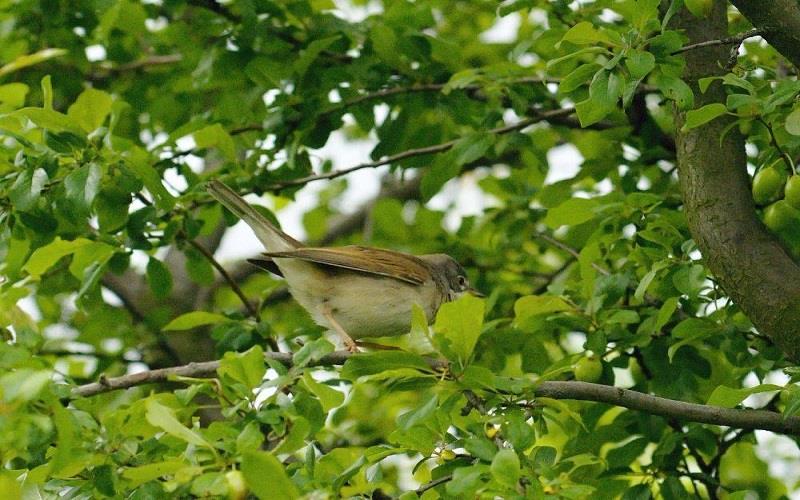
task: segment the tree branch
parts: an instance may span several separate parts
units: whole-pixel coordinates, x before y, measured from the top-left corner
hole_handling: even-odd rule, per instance
[[[745,32],[736,35],[718,39],[708,40],[687,45],[671,53],[671,55],[674,55],[701,48],[724,45],[739,45],[746,39],[762,35],[766,32],[760,29],[752,29],[752,30]]]
[[[755,27],[763,32],[763,37],[780,53],[796,66],[800,66],[800,4],[795,0],[774,0],[770,1],[756,0],[731,0],[731,2]]]
[[[779,413],[770,411],[745,409],[730,409],[674,400],[616,387],[577,381],[544,381],[533,390],[535,397],[601,402],[668,418],[745,429],[762,429],[785,434],[800,435],[800,417],[785,417]],[[198,377],[214,375],[221,361],[209,361],[144,372],[101,380],[97,382],[76,387],[72,392],[72,398],[88,397],[107,392],[157,382],[165,382],[177,376]],[[353,355],[347,351],[336,351],[312,363],[312,366],[322,366],[341,365]],[[267,352],[264,357],[292,367],[292,353]],[[437,370],[447,366],[447,361],[427,359],[431,368]]]
[[[351,167],[322,174],[317,174],[282,182],[276,183],[268,187],[269,190],[277,190],[294,186],[303,185],[318,180],[338,178],[358,170],[377,167],[397,162],[405,159],[448,151],[457,143],[459,139],[428,146],[406,150],[396,154],[387,156],[380,160],[359,164]],[[523,129],[538,122],[545,121],[551,118],[570,115],[576,110],[572,107],[540,112],[536,116],[520,120],[516,123],[488,130],[487,133],[499,135]]]

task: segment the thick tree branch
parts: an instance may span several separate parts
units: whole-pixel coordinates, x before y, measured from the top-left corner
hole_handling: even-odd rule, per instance
[[[730,409],[674,400],[611,386],[575,381],[544,381],[534,389],[534,396],[559,399],[601,402],[668,418],[745,429],[760,429],[800,436],[800,417],[785,417],[779,413],[766,410]],[[214,375],[220,365],[220,361],[209,361],[115,377],[76,387],[72,393],[72,398],[88,397],[107,392],[151,383],[167,381],[177,376],[200,377]],[[344,351],[336,351],[315,362],[314,366],[341,365],[354,354]],[[265,357],[288,366],[292,366],[292,353],[268,352]],[[441,369],[447,366],[447,361],[428,359],[431,369]]]
[[[720,117],[702,126],[685,131],[681,130],[686,114],[679,111],[677,118],[677,159],[687,221],[691,232],[711,270],[724,290],[745,312],[759,331],[770,337],[790,358],[800,359],[800,268],[756,216],[746,166],[744,139],[736,129],[726,131],[733,118]],[[694,90],[696,108],[711,103],[725,102],[726,94],[721,84],[714,84],[703,94],[696,85],[699,78],[723,73],[727,54],[726,47],[716,46],[685,52],[687,64],[685,78]],[[678,26],[686,32],[691,42],[727,34],[726,1],[716,0],[711,14],[702,20],[684,12],[678,15]],[[766,6],[785,2],[755,2],[765,10],[771,10]]]
[[[795,0],[773,0],[769,1],[757,0],[731,0],[732,4],[751,22],[756,29],[763,31],[763,37],[779,52],[796,66],[800,66],[800,4]]]

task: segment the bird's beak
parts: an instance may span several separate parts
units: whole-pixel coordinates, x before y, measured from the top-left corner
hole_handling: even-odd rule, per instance
[[[473,296],[481,298],[485,298],[487,296],[476,289],[472,287],[468,287],[470,288],[467,288],[466,293],[468,293]]]

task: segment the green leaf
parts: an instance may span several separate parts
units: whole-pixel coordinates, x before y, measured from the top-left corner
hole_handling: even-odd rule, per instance
[[[226,159],[232,161],[236,159],[235,145],[231,136],[220,124],[213,124],[196,131],[192,135],[198,149],[203,149],[211,147],[217,147]]]
[[[108,93],[92,88],[88,88],[78,96],[76,100],[69,108],[67,112],[67,116],[81,127],[87,133],[92,132],[102,125],[111,111],[113,103],[113,99]]]
[[[254,451],[259,449],[263,445],[265,438],[263,434],[260,430],[260,424],[255,421],[250,421],[238,435],[236,438],[236,452],[242,454],[249,451]]]
[[[225,353],[217,371],[221,378],[229,377],[232,380],[243,383],[248,389],[253,389],[261,385],[266,371],[266,365],[262,348],[257,344],[244,353],[230,352]]]
[[[694,97],[691,88],[680,78],[676,76],[664,74],[659,72],[652,77],[652,81],[658,89],[662,91],[666,97],[675,101],[679,109],[684,110],[692,107],[694,102]]]
[[[311,362],[321,359],[324,356],[334,352],[335,346],[325,338],[319,338],[307,343],[293,355],[293,365],[296,367],[301,367],[305,366]]]
[[[344,379],[354,381],[361,377],[375,374],[390,370],[405,368],[409,368],[421,371],[431,371],[430,366],[426,362],[424,358],[416,354],[403,351],[378,351],[365,353],[350,357],[345,363],[341,372],[341,377]]]
[[[420,189],[424,200],[428,200],[434,196],[446,182],[461,172],[462,166],[483,157],[486,152],[495,142],[495,138],[492,134],[480,133],[465,136],[457,140],[452,149],[445,154],[439,155],[432,166],[426,171],[421,182]]]
[[[83,133],[79,127],[76,127],[74,122],[68,116],[51,109],[47,109],[30,107],[26,107],[18,110],[10,114],[10,116],[16,116],[26,118],[39,127],[45,129],[59,132],[64,131],[68,131],[76,133]]]
[[[102,171],[99,164],[93,162],[79,167],[71,172],[64,180],[64,185],[67,199],[71,201],[73,206],[79,213],[85,214],[90,213],[94,199],[97,195],[102,175]]]
[[[14,209],[20,211],[27,211],[35,206],[40,196],[41,192],[48,180],[48,176],[45,170],[41,168],[27,168],[18,175],[9,193],[9,198]]]
[[[590,125],[598,122],[616,109],[617,102],[619,98],[623,93],[625,85],[624,80],[618,75],[606,70],[600,70],[594,77],[589,87],[589,98],[576,104],[575,109],[582,127],[586,127]]]
[[[598,205],[597,199],[577,198],[570,198],[570,199],[553,208],[548,209],[547,214],[543,220],[546,225],[552,229],[556,229],[564,225],[574,226],[588,221],[592,219],[596,216],[595,210]]]
[[[241,469],[247,484],[252,493],[262,500],[293,500],[300,497],[299,492],[294,484],[289,478],[280,462],[270,452],[254,451],[243,454]]]
[[[203,311],[193,311],[179,316],[171,321],[165,326],[162,328],[166,331],[173,331],[186,330],[198,327],[218,323],[229,319],[225,316],[220,314]]]
[[[530,295],[519,298],[514,304],[515,319],[515,323],[520,324],[535,316],[557,312],[570,311],[574,309],[571,305],[561,298],[556,296],[538,295]]]
[[[49,370],[35,370],[26,368],[9,372],[0,376],[0,392],[4,402],[9,403],[15,401],[25,402],[37,399],[42,391],[52,382],[53,373]]]
[[[325,412],[329,412],[333,409],[339,407],[344,401],[344,394],[323,383],[317,382],[308,371],[303,376],[303,381],[306,386],[319,400]]]
[[[684,0],[684,3],[688,10],[695,16],[699,18],[704,18],[708,16],[711,12],[713,5],[713,0]]]
[[[155,399],[152,398],[147,400],[145,404],[147,421],[152,425],[161,429],[167,433],[190,444],[209,448],[213,450],[213,447],[198,433],[186,427],[178,421],[171,409],[162,405]]]
[[[783,388],[779,386],[771,384],[763,384],[748,388],[740,388],[736,389],[721,385],[717,387],[708,398],[707,405],[716,406],[727,408],[733,408],[739,404],[750,395],[759,393],[782,390]]]
[[[649,52],[636,49],[632,49],[627,54],[625,61],[625,65],[629,72],[632,78],[639,80],[652,71],[655,67],[655,56]]]
[[[403,430],[407,430],[416,425],[422,424],[432,417],[438,406],[439,401],[436,394],[431,394],[416,408],[408,412],[402,414],[397,417],[397,423],[399,428]]]
[[[187,467],[186,463],[180,460],[166,460],[147,464],[142,466],[125,468],[122,472],[122,477],[129,481],[131,488],[135,488],[140,485],[167,475],[171,475]]]
[[[500,449],[491,461],[490,471],[495,480],[501,484],[510,488],[516,488],[521,475],[521,471],[519,458],[513,450],[509,449]]]
[[[18,56],[16,59],[0,67],[0,78],[24,68],[35,65],[53,58],[67,54],[68,50],[57,48],[47,48],[31,54]]]
[[[703,106],[697,109],[693,110],[687,112],[685,122],[682,128],[683,131],[699,127],[722,115],[726,113],[727,109],[725,105],[720,103],[711,103]]]
[[[782,412],[785,418],[791,417],[796,415],[800,409],[800,390],[796,390],[796,386],[792,386],[789,390],[783,389],[790,394],[789,395],[785,402],[785,406]]]
[[[166,189],[162,183],[161,177],[158,171],[149,163],[149,155],[145,152],[138,149],[133,149],[127,156],[128,161],[126,165],[130,170],[144,185],[154,198],[155,203],[157,207],[163,210],[171,210],[175,203],[175,199]]]
[[[462,367],[466,366],[472,354],[475,345],[480,335],[484,315],[485,301],[471,295],[465,295],[455,301],[442,304],[437,314],[434,327],[434,341],[445,355],[449,355],[449,359],[459,362]]]
[[[800,136],[800,106],[788,114],[786,118],[785,124],[785,128],[788,133],[796,136]]]
[[[10,109],[16,109],[24,106],[25,99],[30,89],[27,84],[15,82],[2,85],[0,85],[0,104],[4,104],[7,108],[0,107],[0,111]]]
[[[173,286],[172,276],[169,270],[160,260],[155,257],[151,256],[148,261],[146,269],[146,277],[151,290],[157,298],[165,298],[169,296]]]
[[[208,286],[212,285],[215,281],[214,272],[214,268],[207,258],[199,251],[192,247],[188,247],[184,252],[186,256],[185,267],[188,275],[191,280],[199,285]]]
[[[579,66],[562,79],[559,84],[559,92],[565,94],[573,91],[591,79],[596,73],[602,69],[601,65],[594,63],[587,63]]]
[[[33,252],[26,263],[23,267],[23,271],[25,271],[34,279],[39,277],[62,258],[75,252],[85,246],[95,243],[82,237],[71,241],[63,240],[57,236],[54,241],[45,246],[39,248]]]
[[[584,21],[578,23],[567,31],[562,38],[562,41],[566,41],[577,45],[581,45],[601,43],[610,43],[609,37],[596,28],[590,23],[590,22]]]

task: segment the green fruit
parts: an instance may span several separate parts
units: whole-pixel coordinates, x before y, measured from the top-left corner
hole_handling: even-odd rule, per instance
[[[752,189],[753,199],[757,205],[765,205],[777,200],[782,197],[783,191],[786,181],[785,176],[776,168],[770,166],[759,171],[754,177]]]
[[[795,208],[800,209],[800,175],[792,175],[786,183],[785,188],[785,200],[791,205]]]
[[[703,18],[709,15],[712,9],[713,5],[713,0],[684,0],[684,3],[688,10],[695,16],[699,18]]]
[[[771,230],[781,239],[794,258],[800,258],[800,210],[795,208],[785,200],[780,200],[768,206],[764,211],[764,224]]]
[[[577,362],[573,370],[576,380],[586,382],[596,382],[600,380],[603,372],[603,368],[601,360],[596,356],[589,356],[581,359]]]
[[[785,200],[780,200],[767,207],[764,211],[764,222],[767,227],[774,232],[781,233],[788,231],[800,230],[800,210],[795,208]]]

